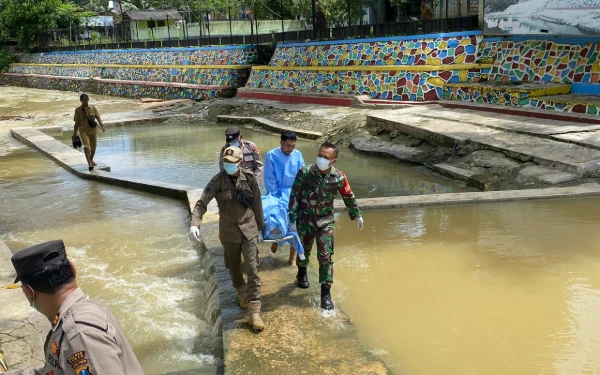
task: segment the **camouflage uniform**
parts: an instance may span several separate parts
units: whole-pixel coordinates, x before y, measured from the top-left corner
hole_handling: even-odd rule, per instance
[[[357,202],[344,172],[332,167],[328,175],[322,175],[317,166],[313,164],[302,168],[297,174],[292,190],[289,205],[289,215],[290,223],[297,223],[298,234],[302,237],[305,249],[305,260],[296,259],[299,267],[307,267],[313,244],[316,236],[319,265],[319,283],[333,283],[333,262],[331,257],[334,253],[334,201],[339,191],[348,210],[351,220],[355,219],[361,215]]]

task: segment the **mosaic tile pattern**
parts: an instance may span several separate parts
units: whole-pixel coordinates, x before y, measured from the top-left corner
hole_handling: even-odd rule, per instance
[[[89,84],[85,81],[54,79],[42,77],[30,77],[8,76],[3,75],[1,79],[4,84],[14,86],[34,88],[65,91],[78,92],[87,92]]]
[[[259,56],[256,47],[247,46],[242,48],[224,49],[163,49],[136,51],[114,50],[98,52],[74,53],[58,53],[24,54],[21,58],[21,62],[25,63],[48,64],[111,64],[134,65],[246,65],[255,62]]]
[[[503,41],[498,47],[496,59],[491,69],[490,80],[503,81],[551,81],[568,83],[573,82],[575,70],[578,63],[581,46],[568,44],[560,44],[549,41],[530,40],[522,42]]]
[[[507,92],[499,90],[487,90],[483,95],[480,90],[454,87],[456,88],[445,88],[443,94],[444,99],[473,102],[483,104],[487,104],[508,105],[516,107],[534,108],[564,112],[572,112],[600,116],[600,106],[593,104],[559,102],[555,102],[548,98],[541,99],[529,97],[527,93],[511,92]]]
[[[170,69],[142,69],[134,68],[130,69],[112,68],[104,68],[102,71],[102,78],[125,80],[135,80],[159,82],[172,82],[205,85],[230,86],[237,88],[244,86],[248,75],[249,69],[182,69],[178,68]]]
[[[157,68],[155,69],[143,68],[81,67],[44,66],[28,65],[13,65],[10,69],[10,73],[29,74],[33,74],[87,78],[98,77],[105,79],[134,80],[160,82],[171,82],[207,85],[242,87],[247,80],[249,69],[211,69],[177,68],[167,69]]]
[[[219,97],[231,97],[235,95],[235,91],[231,90],[203,90],[187,88],[152,86],[131,85],[115,83],[102,83],[99,87],[97,94],[108,95],[132,98],[157,98],[170,100],[179,99],[205,100],[210,99],[215,99]]]
[[[389,71],[312,71],[252,70],[247,87],[254,88],[338,94],[365,95],[378,99],[422,101],[437,100],[442,97],[442,88],[445,83],[464,82],[477,82],[482,78],[480,69],[462,70],[456,70],[427,72]]]
[[[132,85],[116,83],[96,82],[92,85],[87,81],[80,81],[65,79],[55,79],[40,77],[31,77],[3,76],[3,82],[13,86],[29,87],[34,88],[78,92],[85,92],[104,95],[109,95],[133,98],[144,98],[148,97],[166,99],[184,99],[201,100],[218,98],[223,97],[230,97],[235,94],[235,90],[203,90],[188,88]]]
[[[494,104],[520,106],[525,106],[529,104],[529,94],[524,92],[512,91],[505,91],[501,89],[496,90],[490,89],[482,90],[478,88],[466,87],[446,87],[443,91],[443,99],[465,101],[483,104]]]
[[[498,53],[498,49],[502,42],[494,41],[488,41],[484,39],[479,45],[479,56],[478,61],[487,60],[495,60]]]
[[[322,45],[290,46],[278,46],[269,65],[274,66],[336,66],[359,65],[436,65],[474,63],[477,58],[480,36],[459,36],[431,39],[418,39],[406,41],[371,42]]]
[[[583,46],[582,46],[579,52],[579,57],[573,77],[574,82],[593,83],[600,83],[600,43],[589,43]]]
[[[102,69],[93,67],[62,67],[56,66],[50,67],[46,66],[26,65],[12,65],[9,70],[10,73],[27,74],[51,75],[58,76],[83,77],[87,78],[100,76]]]

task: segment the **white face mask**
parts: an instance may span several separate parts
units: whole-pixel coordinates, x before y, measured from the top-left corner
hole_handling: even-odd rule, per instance
[[[31,290],[32,294],[32,301],[30,303],[30,307],[37,311],[40,311],[36,308],[35,303],[35,291],[27,284],[26,284],[29,289]]]
[[[322,171],[324,171],[328,169],[330,165],[330,161],[327,159],[322,157],[318,157],[316,161],[316,164],[318,168]]]

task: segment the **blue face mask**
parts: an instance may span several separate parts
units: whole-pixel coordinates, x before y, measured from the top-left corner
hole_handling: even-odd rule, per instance
[[[232,163],[224,162],[223,164],[225,172],[230,175],[232,175],[236,173],[238,169],[239,166],[238,163]]]
[[[229,145],[231,146],[240,147],[240,144],[239,139],[234,142],[230,142]]]
[[[322,171],[324,171],[328,169],[330,165],[330,161],[327,159],[322,157],[318,157],[316,161],[316,164],[318,168]]]

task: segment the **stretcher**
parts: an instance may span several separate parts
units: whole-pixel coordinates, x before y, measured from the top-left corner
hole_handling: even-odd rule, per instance
[[[276,239],[264,239],[263,242],[266,243],[280,243],[285,241],[290,240],[294,238],[294,236],[290,235],[284,237]]]

